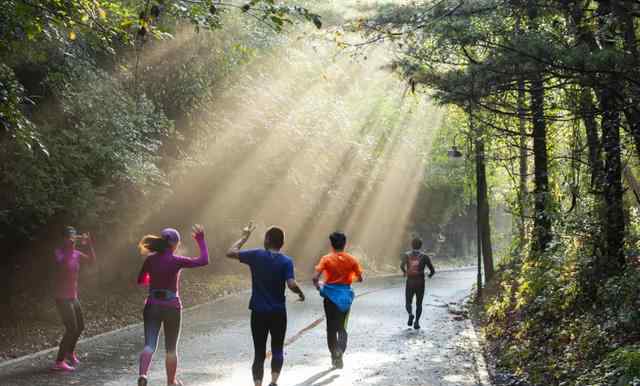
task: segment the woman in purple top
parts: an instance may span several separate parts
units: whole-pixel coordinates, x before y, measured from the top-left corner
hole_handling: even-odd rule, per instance
[[[59,350],[52,370],[63,371],[73,371],[80,361],[75,352],[75,347],[84,327],[83,315],[78,297],[78,280],[81,261],[86,261],[91,263],[95,261],[95,254],[89,233],[79,236],[74,228],[69,226],[64,229],[63,238],[63,245],[55,250],[56,274],[56,281],[55,296],[57,308],[65,327],[65,333],[60,343]],[[81,239],[83,243],[88,245],[90,254],[87,255],[76,249],[76,241]]]
[[[198,245],[201,257],[195,258],[173,255],[180,242],[180,235],[177,230],[168,227],[162,231],[160,236],[146,236],[140,241],[139,245],[142,252],[148,255],[144,262],[138,277],[138,284],[149,287],[149,294],[147,298],[143,314],[144,320],[145,346],[140,356],[138,386],[147,386],[147,375],[153,355],[156,350],[161,326],[163,325],[165,338],[167,385],[183,385],[176,377],[178,359],[177,354],[177,346],[180,330],[182,304],[179,295],[179,277],[181,268],[192,268],[204,266],[210,262],[203,227],[195,224],[192,235]]]

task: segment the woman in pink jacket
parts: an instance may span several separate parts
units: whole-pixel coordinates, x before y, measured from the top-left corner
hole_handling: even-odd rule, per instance
[[[68,226],[63,231],[63,246],[55,250],[56,274],[56,283],[55,296],[57,308],[65,327],[65,333],[61,341],[56,359],[52,369],[56,371],[73,371],[80,362],[75,352],[75,347],[84,328],[84,323],[81,306],[78,297],[78,280],[81,263],[87,262],[93,263],[96,259],[90,234],[78,235],[75,228]],[[76,249],[76,243],[79,240],[89,248],[89,256]]]
[[[144,323],[145,346],[140,356],[138,386],[147,386],[147,375],[153,355],[157,347],[160,328],[164,326],[166,357],[167,385],[179,385],[183,384],[176,378],[178,360],[177,353],[177,347],[180,331],[182,305],[179,294],[179,276],[182,268],[192,268],[204,266],[210,262],[203,227],[197,224],[193,229],[193,237],[197,243],[200,251],[200,257],[194,258],[179,256],[174,254],[180,243],[181,238],[179,232],[172,228],[165,228],[159,236],[147,235],[139,243],[141,251],[148,255],[144,262],[138,277],[138,284],[148,286],[149,292],[143,313]]]

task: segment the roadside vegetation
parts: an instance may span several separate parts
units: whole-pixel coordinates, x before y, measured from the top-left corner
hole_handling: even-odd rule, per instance
[[[456,124],[441,129],[452,145],[454,138],[468,160],[463,166],[478,201],[485,275],[489,283],[483,300],[485,329],[500,371],[510,373],[531,385],[636,385],[640,383],[640,276],[638,264],[640,195],[637,179],[640,157],[639,18],[640,7],[635,1],[447,0],[418,3],[378,2],[375,16],[354,22],[351,27],[364,33],[372,44],[383,41],[395,46],[398,57],[393,66],[416,93],[430,93],[449,109],[450,114],[461,117]],[[494,272],[490,208],[502,208],[513,214],[511,247],[500,256]],[[450,179],[462,189],[463,181]]]

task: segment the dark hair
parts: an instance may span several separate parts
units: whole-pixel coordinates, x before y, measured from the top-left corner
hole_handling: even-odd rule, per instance
[[[332,247],[337,251],[341,251],[345,249],[347,239],[345,234],[341,232],[333,232],[329,237]]]
[[[284,244],[285,236],[284,230],[276,226],[272,226],[266,231],[265,236],[265,246],[268,248],[281,249]]]
[[[423,242],[419,237],[414,237],[411,243],[413,249],[416,250],[420,249],[422,248]]]
[[[138,245],[141,252],[142,253],[146,251],[151,252],[160,253],[165,251],[171,246],[169,242],[164,238],[159,236],[153,235],[145,235],[141,240]]]
[[[68,238],[69,237],[74,236],[77,234],[77,230],[72,226],[65,226],[63,230],[62,235],[64,238]]]

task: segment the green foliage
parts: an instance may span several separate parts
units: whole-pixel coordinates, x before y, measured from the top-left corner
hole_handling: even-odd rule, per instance
[[[49,152],[44,153],[5,143],[3,149],[14,148],[15,156],[3,164],[3,184],[12,194],[13,198],[4,209],[2,219],[3,237],[23,237],[33,232],[53,217],[59,216],[85,226],[100,221],[102,227],[107,227],[115,221],[126,221],[126,218],[112,218],[108,213],[114,213],[122,203],[117,197],[121,191],[131,189],[142,195],[165,182],[164,175],[157,166],[159,146],[172,129],[172,123],[144,96],[136,99],[108,74],[89,63],[69,60],[62,68],[63,72],[50,74],[49,81],[58,91],[57,97],[62,116],[50,119],[58,113],[53,109],[39,113],[50,117],[47,123],[39,125],[43,145]]]
[[[24,88],[16,79],[13,70],[1,62],[0,65],[0,141],[6,137],[30,149],[32,145],[37,144],[41,150],[45,151],[35,133],[32,122],[26,117],[22,110],[22,106],[26,101],[24,94]]]
[[[578,384],[587,386],[604,384],[615,386],[635,386],[640,385],[640,346],[636,345],[629,345],[614,350],[607,355],[604,360],[596,364],[593,369],[582,375],[577,380]]]
[[[0,9],[0,192],[0,240],[14,248],[48,223],[66,221],[95,226],[99,219],[100,227],[105,228],[117,221],[136,224],[126,207],[138,205],[165,190],[167,183],[162,166],[172,160],[183,157],[195,134],[189,117],[212,101],[216,89],[224,79],[254,57],[255,50],[273,46],[278,40],[274,30],[281,31],[286,19],[288,25],[302,19],[319,25],[319,17],[302,6],[252,0],[250,12],[239,12],[235,4],[217,1],[135,2],[116,0],[28,1],[11,0]],[[147,58],[146,51],[173,50],[170,54]],[[199,38],[190,31],[193,27],[203,33]],[[279,28],[260,28],[276,22]],[[224,31],[215,35],[202,29]]]
[[[636,382],[640,381],[640,346],[634,346],[632,347],[626,347],[620,348],[615,351],[610,355],[612,360],[620,366],[624,372],[625,377],[631,377],[636,378],[635,380]]]
[[[144,39],[148,35],[162,36],[166,18],[190,21],[197,29],[216,29],[221,28],[224,14],[230,9],[239,8],[245,13],[278,31],[282,31],[285,24],[293,24],[296,19],[312,22],[317,28],[321,27],[320,16],[301,6],[277,3],[273,0],[252,0],[241,7],[235,3],[215,0],[205,0],[191,1],[179,0],[168,3],[161,1],[134,2],[119,0],[73,0],[64,2],[53,0],[9,0],[0,12],[0,52],[13,50],[19,46],[18,42],[24,38],[30,41],[36,41],[43,38],[62,41],[74,41],[81,38],[91,40],[107,49],[113,50],[118,43],[132,44],[138,39]]]
[[[589,266],[580,263],[582,254],[589,250],[583,245],[572,243],[558,246],[543,260],[521,260],[516,257],[504,261],[495,284],[501,289],[487,302],[485,332],[492,342],[493,349],[502,353],[499,358],[499,365],[505,369],[510,369],[536,385],[632,385],[637,374],[637,348],[624,346],[634,341],[640,315],[637,307],[640,288],[640,272],[631,268],[623,275],[609,280],[595,295],[591,293],[594,287],[582,279]]]
[[[69,65],[69,72],[57,79],[53,86],[59,93],[59,97],[67,125],[65,129],[70,130],[69,136],[86,148],[79,149],[81,153],[87,152],[87,169],[92,171],[95,181],[105,181],[111,178],[128,183],[145,185],[141,171],[151,180],[157,179],[161,174],[153,164],[157,159],[156,155],[163,141],[173,130],[171,122],[143,95],[137,98],[128,94],[122,86],[103,71],[76,63]],[[90,88],[84,86],[88,84],[95,85]]]
[[[74,41],[80,38],[81,33],[86,39],[110,48],[115,40],[125,41],[129,40],[130,29],[137,19],[137,14],[134,6],[122,1],[110,0],[74,0],[65,2],[52,0],[8,0],[0,12],[0,52],[11,52],[22,47],[23,41],[32,42],[44,39],[58,41]]]

